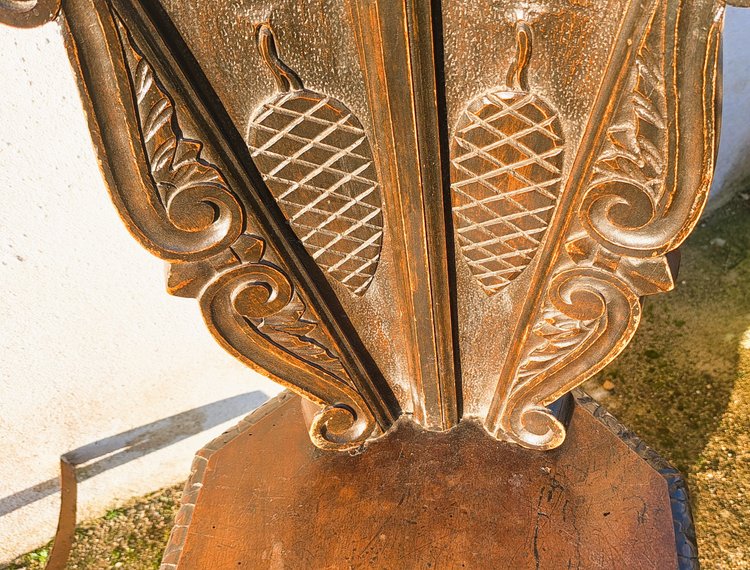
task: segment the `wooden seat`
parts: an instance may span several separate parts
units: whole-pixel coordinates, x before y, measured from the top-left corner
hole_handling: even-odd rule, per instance
[[[369,444],[364,451],[352,454],[324,452],[311,445],[297,395],[283,394],[264,405],[234,428],[198,452],[161,570],[262,568],[321,569],[357,568],[388,569],[405,568],[610,569],[637,570],[697,567],[697,555],[682,477],[588,397],[578,392],[566,442],[553,452],[539,453],[490,438],[478,422],[463,422],[450,432],[427,432],[410,420],[402,420],[386,436]]]

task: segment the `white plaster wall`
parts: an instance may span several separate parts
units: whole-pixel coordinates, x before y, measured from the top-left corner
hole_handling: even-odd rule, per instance
[[[42,544],[54,534],[60,496],[46,483],[57,478],[59,454],[131,429],[198,408],[187,417],[168,421],[167,443],[184,430],[197,434],[98,474],[80,484],[81,518],[93,517],[123,500],[185,479],[194,451],[237,419],[216,423],[232,415],[240,416],[278,390],[276,386],[245,368],[221,350],[205,329],[194,301],[170,297],[164,291],[163,263],[147,254],[126,232],[110,202],[97,167],[77,91],[58,28],[53,24],[38,29],[18,30],[0,25],[0,186],[0,507],[12,512],[0,517],[0,562]],[[713,203],[730,194],[750,172],[750,10],[728,9],[726,28],[724,126]],[[230,402],[211,404],[236,396]]]
[[[60,493],[44,494],[56,488],[59,455],[76,448],[198,407],[185,418],[165,422],[167,430],[147,436],[157,448],[160,438],[170,441],[186,430],[198,434],[89,478],[80,485],[80,518],[99,516],[113,504],[186,479],[194,452],[279,388],[246,368],[222,350],[207,332],[194,300],[171,297],[164,292],[164,264],[141,248],[126,231],[111,202],[99,173],[77,89],[57,25],[51,24],[39,29],[21,30],[0,26],[0,185],[0,513],[24,505],[0,518],[0,562],[41,545],[54,536]],[[203,428],[223,419],[222,423],[207,431]],[[222,404],[209,404],[245,394]]]
[[[725,20],[724,49],[724,97],[722,115],[721,137],[716,171],[708,208],[709,211],[723,204],[737,192],[750,183],[750,9],[728,7]]]

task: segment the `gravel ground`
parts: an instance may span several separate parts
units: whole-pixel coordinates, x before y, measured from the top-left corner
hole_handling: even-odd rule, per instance
[[[134,501],[120,508],[110,510],[103,518],[83,524],[76,530],[76,538],[67,568],[71,570],[101,570],[119,568],[130,570],[147,570],[158,569],[162,553],[171,529],[173,519],[178,507],[183,485],[162,490]],[[45,566],[51,544],[19,558],[8,569],[42,570]]]
[[[750,203],[750,195],[744,194],[711,216],[695,232],[684,247],[680,274],[676,291],[646,300],[643,321],[633,342],[615,362],[586,384],[585,388],[623,422],[686,474],[691,492],[703,570],[750,570],[750,413]],[[92,570],[119,568],[139,570],[156,569],[179,501],[180,486],[157,492],[107,514],[104,518],[81,525],[68,568]],[[10,568],[35,570],[43,568],[50,545],[18,559]]]

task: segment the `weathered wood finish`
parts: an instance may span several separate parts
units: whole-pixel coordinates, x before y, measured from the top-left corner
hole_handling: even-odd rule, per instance
[[[719,116],[719,53],[724,5],[716,0],[599,0],[592,2],[493,0],[358,0],[307,2],[296,0],[0,0],[0,22],[30,27],[57,19],[63,29],[107,185],[126,226],[145,248],[169,263],[168,293],[197,299],[208,328],[225,350],[297,393],[280,397],[198,454],[162,568],[329,567],[696,568],[697,561],[686,491],[678,474],[584,395],[565,395],[617,356],[634,334],[641,316],[641,297],[672,289],[675,277],[668,259],[698,221],[711,182]]]
[[[561,445],[566,427],[549,406],[618,355],[638,328],[641,297],[670,290],[674,279],[666,259],[696,224],[710,185],[716,146],[718,57],[724,5],[713,0],[599,0],[592,4],[563,2],[369,0],[338,2],[178,0],[38,0],[0,0],[1,21],[24,27],[56,19],[63,25],[112,198],[133,235],[150,251],[169,262],[168,292],[197,299],[210,331],[228,351],[321,407],[311,424],[312,440],[325,449],[351,449],[383,434],[405,413],[428,430],[444,431],[471,417],[497,438],[544,451]]]
[[[394,430],[356,455],[324,453],[311,446],[301,420],[298,397],[284,396],[265,405],[231,431],[211,443],[197,455],[161,570],[180,568],[378,568],[571,568],[636,570],[696,567],[696,551],[689,518],[685,518],[686,498],[679,475],[589,399],[579,394],[569,436],[560,448],[542,455],[489,437],[478,422],[465,422],[444,435],[424,431],[411,421],[400,421]]]

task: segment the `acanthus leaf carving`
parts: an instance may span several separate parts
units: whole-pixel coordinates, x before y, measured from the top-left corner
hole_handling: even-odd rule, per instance
[[[345,315],[338,319],[340,283],[355,295],[364,295],[373,280],[383,244],[383,211],[374,157],[384,156],[380,142],[371,149],[365,129],[342,102],[305,87],[299,77],[278,58],[270,24],[257,24],[255,38],[281,92],[237,116],[250,119],[246,138],[221,131],[237,119],[208,88],[216,76],[203,75],[201,57],[182,61],[182,29],[159,30],[163,20],[145,4],[104,0],[69,0],[64,17],[86,97],[91,95],[93,137],[110,159],[102,166],[123,219],[145,247],[172,264],[167,287],[172,294],[198,298],[205,320],[218,341],[234,355],[325,408],[313,420],[311,437],[322,448],[354,447],[396,420],[399,404],[387,402],[389,388]],[[486,429],[531,448],[548,449],[561,443],[565,428],[545,406],[601,368],[627,344],[640,317],[639,297],[669,290],[675,285],[665,254],[679,244],[696,221],[706,194],[712,164],[716,63],[721,7],[686,7],[676,0],[623,3],[622,13],[604,18],[619,30],[595,87],[582,98],[567,97],[558,78],[543,77],[549,62],[531,63],[532,33],[538,14],[514,12],[516,54],[504,86],[486,85],[469,104],[454,107],[460,112],[451,146],[455,237],[472,277],[490,296],[487,307],[518,310],[508,348],[498,343],[497,360],[507,351],[498,383],[479,386],[471,414],[486,412]],[[414,156],[389,173],[388,232],[408,212],[414,227],[444,237],[442,218],[430,209],[401,209],[391,218],[390,203],[409,205],[412,186],[442,208],[440,184],[431,189],[429,167],[445,174],[428,139],[446,141],[419,110],[433,107],[411,100],[413,112],[373,113],[371,118],[387,117],[393,133],[410,125],[416,128],[389,157],[417,148]],[[405,293],[429,289],[430,295],[396,307],[429,342],[408,347],[429,366],[440,359],[426,353],[450,357],[463,340],[447,318],[413,318],[463,294],[451,275],[451,266],[408,281]],[[364,71],[388,71],[369,84],[368,103],[403,92],[389,84],[410,85],[412,95],[431,99],[417,68],[397,74],[367,54],[369,32],[363,24],[360,35],[362,61],[377,63]],[[404,226],[410,262],[424,254],[426,270],[451,249]],[[551,27],[536,27],[538,51],[544,58],[555,54]],[[449,367],[441,362],[434,370],[451,370],[435,392],[437,401],[455,390],[451,368],[458,358]],[[693,32],[698,56],[686,64],[684,26]],[[46,0],[6,0],[5,5],[28,11]],[[488,311],[466,327],[481,322],[490,337],[494,322]],[[410,52],[407,59],[434,73],[437,67]],[[697,142],[698,151],[683,153],[678,137]],[[591,110],[568,105],[566,99],[591,100]],[[307,255],[336,283],[329,289]],[[326,82],[312,72],[309,83],[327,92]],[[350,92],[338,92],[357,109],[364,110]],[[420,175],[407,185],[395,184],[418,170]],[[408,44],[420,36],[406,28]],[[371,289],[373,299],[388,287]],[[377,31],[377,42],[392,33]],[[384,337],[396,330],[383,326]]]
[[[374,420],[361,396],[351,386],[348,374],[335,354],[325,344],[328,340],[322,334],[316,323],[304,317],[307,309],[287,277],[278,267],[266,262],[252,263],[238,265],[220,274],[207,285],[199,300],[204,319],[212,333],[227,350],[252,367],[259,366],[275,380],[303,394],[309,399],[325,407],[315,417],[310,429],[312,441],[322,449],[347,449],[361,445],[376,428]],[[293,377],[274,374],[274,361],[279,354],[292,356]]]
[[[534,329],[533,339],[529,342],[501,417],[501,427],[504,434],[523,446],[538,449],[551,449],[560,445],[565,437],[565,428],[545,406],[553,402],[610,362],[630,340],[640,319],[640,300],[630,286],[609,271],[593,267],[575,267],[560,272],[552,280],[540,319]]]
[[[287,304],[277,312],[261,318],[250,318],[258,332],[292,353],[321,368],[350,385],[351,382],[340,360],[326,345],[326,339],[321,338],[318,324],[307,315],[307,308],[296,291]]]
[[[258,236],[245,233],[239,236],[235,242],[228,248],[207,259],[187,262],[174,262],[170,264],[167,279],[167,291],[172,295],[191,298],[195,298],[199,296],[206,285],[220,272],[237,264],[238,260],[244,263],[258,263],[264,257],[266,242]]]
[[[149,174],[145,190],[134,197],[131,186],[112,189],[118,205],[132,204],[121,209],[121,213],[134,232],[152,252],[172,262],[167,284],[170,292],[180,296],[197,297],[207,326],[218,342],[239,359],[321,406],[311,425],[311,438],[317,446],[327,449],[347,449],[361,445],[378,427],[364,399],[355,388],[332,339],[275,254],[268,257],[266,238],[255,232],[220,169],[201,157],[203,142],[182,137],[175,104],[118,15],[112,15],[112,22],[117,30],[132,92],[138,135]],[[148,234],[155,214],[169,225],[157,227],[152,241]]]
[[[669,104],[668,93],[676,88],[669,74],[673,63],[676,28],[667,25],[665,7],[658,7],[651,16],[636,55],[624,96],[620,102],[593,170],[593,175],[584,196],[579,218],[591,236],[609,250],[625,256],[645,258],[663,254],[675,248],[697,220],[708,190],[707,180],[701,180],[699,188],[677,187],[677,157],[676,103]]]
[[[519,369],[518,380],[520,384],[549,368],[563,358],[565,354],[584,342],[594,329],[596,323],[596,319],[582,319],[574,318],[549,306],[544,311],[541,319],[532,330],[535,336],[542,341],[540,345],[535,346],[524,359]]]
[[[671,291],[674,287],[673,273],[665,256],[658,256],[650,258],[636,258],[618,255],[609,251],[587,235],[573,237],[565,246],[567,253],[574,262],[579,265],[588,265],[603,268],[616,273],[618,277],[630,285],[638,295],[644,296]]]
[[[128,33],[121,21],[116,20],[135,100],[135,112],[140,128],[140,136],[151,184],[146,183],[142,201],[148,204],[156,218],[154,226],[149,228],[152,216],[143,216],[145,208],[134,199],[130,202],[134,207],[128,211],[139,218],[138,228],[143,232],[147,247],[165,259],[192,259],[209,257],[224,249],[238,238],[245,222],[242,208],[218,169],[200,158],[202,143],[182,137],[175,115],[173,102],[157,82],[152,68],[127,37]]]

